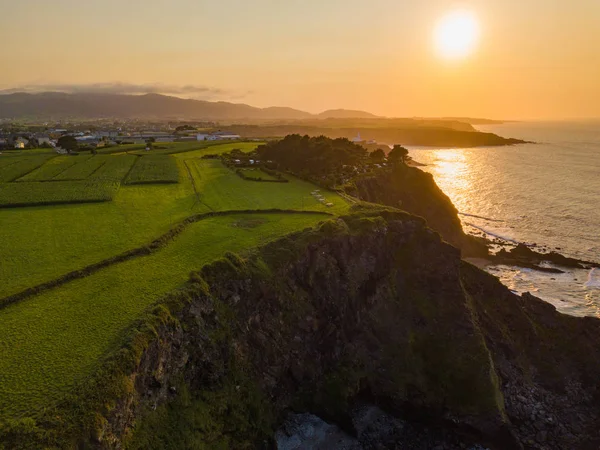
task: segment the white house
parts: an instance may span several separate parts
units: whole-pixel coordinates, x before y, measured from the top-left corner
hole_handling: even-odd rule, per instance
[[[196,141],[207,141],[228,140],[236,140],[241,139],[241,136],[236,134],[226,132],[222,132],[218,131],[220,132],[216,132],[208,134],[197,134]]]
[[[45,136],[41,137],[39,137],[37,138],[39,145],[48,144],[48,145],[52,145],[52,142],[50,138]]]

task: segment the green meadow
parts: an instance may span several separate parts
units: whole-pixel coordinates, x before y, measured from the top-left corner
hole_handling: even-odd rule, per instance
[[[0,208],[0,300],[4,298],[131,250],[145,246],[188,218],[199,214],[217,211],[228,215],[204,218],[190,224],[165,246],[148,255],[136,256],[23,299],[0,309],[0,413],[11,417],[34,416],[56,402],[80,381],[93,374],[105,358],[117,349],[131,324],[165,295],[181,286],[188,279],[189,273],[218,258],[228,251],[243,254],[266,242],[327,220],[329,216],[347,213],[350,205],[335,193],[323,193],[333,207],[327,207],[312,196],[315,185],[287,176],[289,183],[263,183],[244,180],[215,159],[202,159],[204,155],[225,153],[235,149],[251,152],[259,143],[232,143],[199,147],[186,143],[157,155],[154,150],[133,155],[129,151],[85,157],[65,157],[42,154],[31,157],[9,157],[27,161],[29,171],[18,176],[45,177],[45,181],[14,181],[0,183],[0,205],[3,187],[13,189],[12,196],[18,195],[18,188],[41,186],[45,189],[30,196],[56,196],[56,192],[73,192],[72,197],[82,196],[82,186],[103,182],[117,183],[110,199],[97,203],[66,203],[38,206]],[[287,214],[273,209],[319,212],[323,214]],[[0,158],[0,172],[16,164]],[[133,177],[144,180],[143,184],[124,184]]]
[[[328,217],[315,215],[266,214],[249,216],[239,215],[208,218],[191,225],[167,247],[149,256],[144,256],[110,267],[95,274],[69,283],[8,307],[0,312],[2,324],[0,328],[0,409],[14,416],[36,412],[58,400],[78,381],[101,363],[101,357],[119,346],[119,338],[127,327],[149,306],[155,303],[164,295],[182,285],[188,278],[190,272],[221,256],[227,251],[242,252],[282,235],[314,225]],[[251,228],[245,227],[246,222],[252,224]]]
[[[239,169],[245,178],[267,181],[277,181],[278,178],[259,169],[255,168],[247,168],[243,169]]]

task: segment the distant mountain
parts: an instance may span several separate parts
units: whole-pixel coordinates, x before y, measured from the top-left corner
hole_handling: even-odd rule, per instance
[[[313,114],[285,107],[258,108],[247,105],[225,102],[214,102],[185,99],[157,94],[135,95],[101,94],[89,94],[81,93],[73,94],[48,92],[34,94],[20,93],[0,95],[0,118],[40,118],[57,119],[76,118],[81,119],[114,118],[209,120],[292,120],[313,118]]]
[[[328,110],[317,115],[322,119],[329,119],[333,118],[340,119],[361,119],[378,118],[379,116],[363,111],[356,110],[334,109],[332,110]]]
[[[303,111],[286,107],[277,107],[259,108],[240,103],[216,102],[186,99],[158,94],[133,95],[115,94],[46,92],[42,93],[16,93],[0,95],[0,119],[43,119],[47,120],[112,118],[119,119],[174,120],[194,120],[219,121],[233,123],[257,123],[282,121],[315,121],[333,126],[336,121],[351,121],[362,127],[373,125],[372,118],[381,121],[378,126],[386,125],[396,127],[412,119],[387,119],[361,110],[331,109],[316,115]],[[418,119],[421,124],[430,123],[434,126],[475,131],[468,124],[488,124],[501,122],[484,119],[462,118],[446,118],[444,119]]]
[[[445,117],[440,119],[444,120],[457,121],[474,125],[499,125],[508,122],[504,120],[496,120],[481,118],[459,117]]]

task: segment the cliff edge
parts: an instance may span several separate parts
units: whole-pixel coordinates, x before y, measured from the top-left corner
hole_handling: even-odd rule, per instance
[[[388,171],[381,171],[374,175],[358,178],[353,181],[351,189],[346,190],[348,194],[367,202],[394,207],[424,218],[432,229],[440,233],[444,240],[463,251],[464,256],[478,257],[488,255],[487,246],[475,238],[464,233],[456,208],[448,197],[437,185],[432,175],[417,168],[408,166],[404,164],[393,165]]]
[[[381,209],[333,220],[267,245],[245,259],[231,254],[191,275],[187,286],[159,304],[130,334],[129,344],[106,361],[98,377],[42,421],[18,423],[0,433],[8,448],[56,447],[157,449],[180,448],[273,448],[275,431],[291,412],[315,414],[361,440],[361,448],[456,449],[479,445],[494,449],[596,449],[600,443],[598,393],[600,362],[600,321],[593,318],[575,318],[559,314],[552,306],[529,295],[515,296],[496,279],[461,260],[459,250],[446,243],[417,216]],[[357,426],[357,411],[376,409],[392,419],[386,433],[367,433],[375,424]]]

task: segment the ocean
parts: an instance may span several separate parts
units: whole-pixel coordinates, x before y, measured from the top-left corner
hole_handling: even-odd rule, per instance
[[[463,149],[409,148],[410,154],[416,161],[426,164],[422,169],[431,173],[442,190],[448,195],[459,211],[464,228],[467,233],[528,244],[539,250],[552,250],[571,257],[600,263],[600,121],[575,122],[514,122],[501,125],[477,126],[479,130],[535,142],[516,146]],[[561,312],[577,316],[600,316],[600,269],[589,270],[569,270],[563,274],[550,274],[523,268],[491,265],[485,268],[512,290],[519,293],[528,292],[551,303]]]

